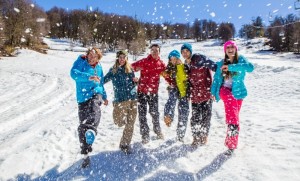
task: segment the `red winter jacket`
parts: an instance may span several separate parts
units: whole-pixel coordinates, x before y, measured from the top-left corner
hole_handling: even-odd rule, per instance
[[[141,71],[140,76],[140,78],[138,88],[138,92],[147,93],[157,94],[158,92],[159,83],[160,79],[160,75],[166,68],[165,64],[164,63],[160,58],[156,59],[154,59],[150,54],[149,56],[136,62],[132,64],[131,64],[134,71]]]

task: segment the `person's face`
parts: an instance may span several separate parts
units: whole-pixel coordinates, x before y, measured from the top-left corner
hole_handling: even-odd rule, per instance
[[[172,65],[176,65],[177,59],[176,57],[172,57],[170,58],[170,62]]]
[[[235,56],[236,52],[236,50],[234,46],[232,45],[230,45],[226,47],[226,53],[228,57],[233,58]]]
[[[120,66],[121,66],[125,65],[127,56],[123,54],[121,54],[120,56],[119,54],[118,61]]]
[[[187,49],[183,49],[181,52],[182,55],[185,60],[188,59],[190,59],[191,55],[191,52]]]
[[[157,59],[159,56],[160,51],[159,47],[153,46],[150,51],[151,51],[151,54],[154,59]]]
[[[96,50],[91,50],[87,56],[88,60],[88,63],[91,65],[96,65],[94,64],[98,63],[98,56],[96,52],[94,51]]]

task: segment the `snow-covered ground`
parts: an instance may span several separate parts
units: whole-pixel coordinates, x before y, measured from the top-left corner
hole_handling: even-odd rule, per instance
[[[63,41],[49,40],[45,40],[53,50],[49,50],[47,55],[28,50],[19,50],[18,57],[2,58],[0,63],[0,180],[205,180],[300,180],[300,73],[300,58],[290,53],[281,53],[259,52],[258,49],[263,49],[262,44],[254,44],[252,49],[247,49],[244,40],[238,40],[239,48],[239,53],[245,55],[255,66],[255,71],[247,75],[246,82],[249,93],[248,97],[244,100],[240,116],[241,128],[238,148],[232,157],[227,157],[223,154],[226,149],[224,143],[226,127],[224,117],[223,102],[213,103],[213,114],[208,144],[194,149],[190,146],[192,140],[191,131],[189,122],[184,144],[176,142],[176,122],[169,129],[163,122],[163,108],[168,96],[165,81],[161,79],[160,90],[159,107],[161,114],[161,125],[166,140],[155,140],[151,131],[151,142],[145,146],[141,144],[138,119],[136,122],[132,145],[134,153],[130,155],[124,155],[118,148],[123,128],[119,128],[112,122],[112,104],[102,107],[102,116],[93,152],[91,156],[92,164],[90,168],[83,170],[79,168],[82,161],[77,134],[78,120],[74,81],[69,77],[69,70],[80,52],[65,51],[71,45]],[[200,43],[192,43],[194,52],[202,53],[216,61],[223,57],[223,50],[214,40]],[[167,62],[167,54],[174,49],[179,50],[183,42],[179,40],[168,40],[162,47],[161,58]],[[115,53],[106,53],[101,62],[105,73],[114,64]],[[113,100],[112,83],[105,84],[110,101]],[[84,50],[77,47],[71,47],[77,51]],[[147,122],[151,125],[150,116]]]

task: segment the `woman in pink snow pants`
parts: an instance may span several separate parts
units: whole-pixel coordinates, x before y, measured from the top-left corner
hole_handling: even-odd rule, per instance
[[[224,103],[226,123],[227,125],[227,133],[225,141],[225,144],[228,149],[225,154],[230,156],[237,147],[238,143],[238,137],[240,129],[239,118],[239,114],[242,104],[243,100],[247,95],[247,90],[244,83],[246,72],[251,72],[254,70],[254,66],[243,56],[237,54],[238,48],[234,41],[227,41],[224,45],[225,58],[216,63],[218,67],[216,71],[211,89],[211,92],[215,100],[218,101],[222,99]]]

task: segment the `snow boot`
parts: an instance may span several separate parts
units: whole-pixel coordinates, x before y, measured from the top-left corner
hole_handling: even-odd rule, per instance
[[[146,144],[149,143],[150,140],[149,135],[143,135],[142,138],[142,144]]]
[[[164,140],[164,136],[161,132],[157,134],[157,139],[161,139]]]
[[[85,133],[86,142],[88,145],[92,145],[95,139],[95,135],[97,135],[94,133],[96,132],[91,129],[88,129]]]
[[[228,149],[227,152],[226,150],[224,154],[227,156],[232,156],[232,155],[234,151],[234,149]]]
[[[89,167],[90,163],[90,159],[88,155],[84,155],[83,161],[81,166],[82,168],[86,168]]]
[[[171,117],[167,115],[167,116],[164,117],[164,121],[168,128],[169,126],[170,128],[172,121]]]
[[[191,145],[191,146],[196,147],[200,145],[201,143],[201,139],[197,137],[194,137],[193,141]]]
[[[207,136],[204,136],[200,137],[200,139],[201,145],[205,145],[207,142]]]
[[[121,145],[120,147],[121,151],[122,151],[127,155],[132,153],[131,148],[130,150],[130,146],[126,145]]]

